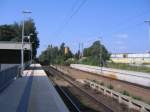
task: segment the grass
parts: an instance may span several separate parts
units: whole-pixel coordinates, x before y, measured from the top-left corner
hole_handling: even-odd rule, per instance
[[[149,67],[141,66],[132,66],[128,64],[118,63],[113,63],[111,62],[110,64],[110,62],[106,64],[106,67],[114,68],[119,69],[127,70],[141,72],[150,73],[150,68]]]
[[[111,84],[106,87],[109,89],[114,89],[113,84],[112,86]]]
[[[140,101],[142,100],[142,98],[138,96],[132,96],[132,98]]]
[[[101,81],[100,85],[104,86],[104,83],[102,82]]]
[[[130,95],[128,91],[124,90],[123,92],[120,92],[124,95],[129,96],[136,100],[142,101],[142,98],[139,96]]]
[[[125,90],[122,92],[123,95],[130,96],[129,92]]]

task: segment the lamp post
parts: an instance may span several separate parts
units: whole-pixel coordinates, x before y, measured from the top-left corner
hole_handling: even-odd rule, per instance
[[[21,51],[21,75],[23,75],[24,65],[24,22],[25,22],[23,18],[22,32],[22,39],[21,44],[22,42]],[[29,11],[23,11],[22,14],[23,12],[23,16],[24,18],[26,13],[27,14],[32,13]]]

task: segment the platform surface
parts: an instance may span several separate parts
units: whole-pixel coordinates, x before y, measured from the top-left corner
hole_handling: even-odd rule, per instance
[[[0,93],[0,111],[3,112],[69,112],[66,106],[55,89],[52,84],[49,80],[45,73],[39,64],[33,64],[35,65],[31,65],[30,69],[24,71],[24,76],[21,78],[17,79],[10,84],[4,91]]]

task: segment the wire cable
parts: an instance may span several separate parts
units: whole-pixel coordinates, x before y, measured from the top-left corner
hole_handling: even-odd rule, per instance
[[[72,12],[69,16],[67,20],[63,22],[65,23],[62,24],[62,26],[60,26],[56,35],[57,35],[57,36],[61,34],[62,32],[72,19],[79,11],[86,2],[88,0],[82,0],[82,1],[76,9],[75,8],[78,2],[77,0],[71,9],[72,11]]]

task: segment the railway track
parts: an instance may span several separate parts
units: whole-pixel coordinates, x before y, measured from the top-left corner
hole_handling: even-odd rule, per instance
[[[82,87],[76,83],[74,79],[69,76],[67,76],[61,72],[56,70],[57,69],[46,67],[44,67],[44,68],[46,72],[54,75],[55,74],[56,75],[67,82],[80,91],[80,93],[85,95],[86,97],[90,99],[90,101],[93,101],[99,104],[99,108],[102,108],[102,112],[114,112],[111,108],[106,105],[101,101],[100,101],[96,98],[87,92],[86,90],[82,89]],[[66,96],[68,94],[64,92],[66,91],[63,91],[63,89],[60,89],[60,87],[57,88],[59,88],[58,92],[60,90],[64,95],[62,96]],[[64,99],[66,100],[70,99],[71,100],[71,99],[72,98],[68,97]],[[73,102],[73,101],[70,102],[72,102],[74,106],[78,108]],[[76,109],[79,111],[80,111],[80,109]],[[76,112],[78,111],[74,111],[72,112]]]
[[[69,95],[60,87],[57,85],[56,84],[52,78],[51,79],[51,80],[53,84],[53,86],[54,84],[57,91],[60,95],[67,106],[70,112],[81,112],[77,105],[73,102]],[[47,67],[44,67],[44,69],[49,77],[49,75],[52,75],[49,71]]]
[[[61,71],[67,74],[68,74],[68,76],[74,77],[76,79],[85,79],[96,80],[101,82],[104,83],[104,84],[106,87],[110,85],[112,85],[114,88],[114,90],[119,92],[122,91],[122,92],[124,91],[128,91],[131,95],[136,96],[142,99],[143,102],[149,103],[150,93],[150,88],[141,86],[136,84],[131,83],[126,81],[118,80],[108,77],[94,73],[92,73],[84,71],[77,69],[72,68],[63,66],[61,67],[58,66],[58,69],[59,67]],[[80,74],[82,75],[77,75]]]
[[[135,86],[140,87],[144,89],[145,89],[149,90],[150,88],[150,87],[148,87],[141,85],[129,82],[117,79],[116,79],[109,77],[108,77],[94,73],[86,71],[84,71],[77,69],[69,67],[71,69],[72,69],[83,72],[91,74],[97,76],[103,77],[111,80],[115,80],[119,82],[126,83],[126,84]]]
[[[149,84],[150,76],[148,74],[144,73],[139,74],[138,72],[133,73],[133,71],[131,72],[130,70],[129,73],[127,71],[121,70],[113,69],[104,67],[101,69],[100,67],[96,67],[84,65],[83,68],[82,67],[82,66],[78,68],[78,65],[76,69],[76,66],[74,67],[75,66],[71,67],[71,68],[82,71],[96,75],[109,78],[109,79],[118,80],[118,81],[130,84],[141,87],[145,89],[150,89]],[[132,79],[136,79],[136,81],[134,80],[130,80]],[[81,67],[82,69],[80,69]],[[87,70],[84,70],[85,69]]]

